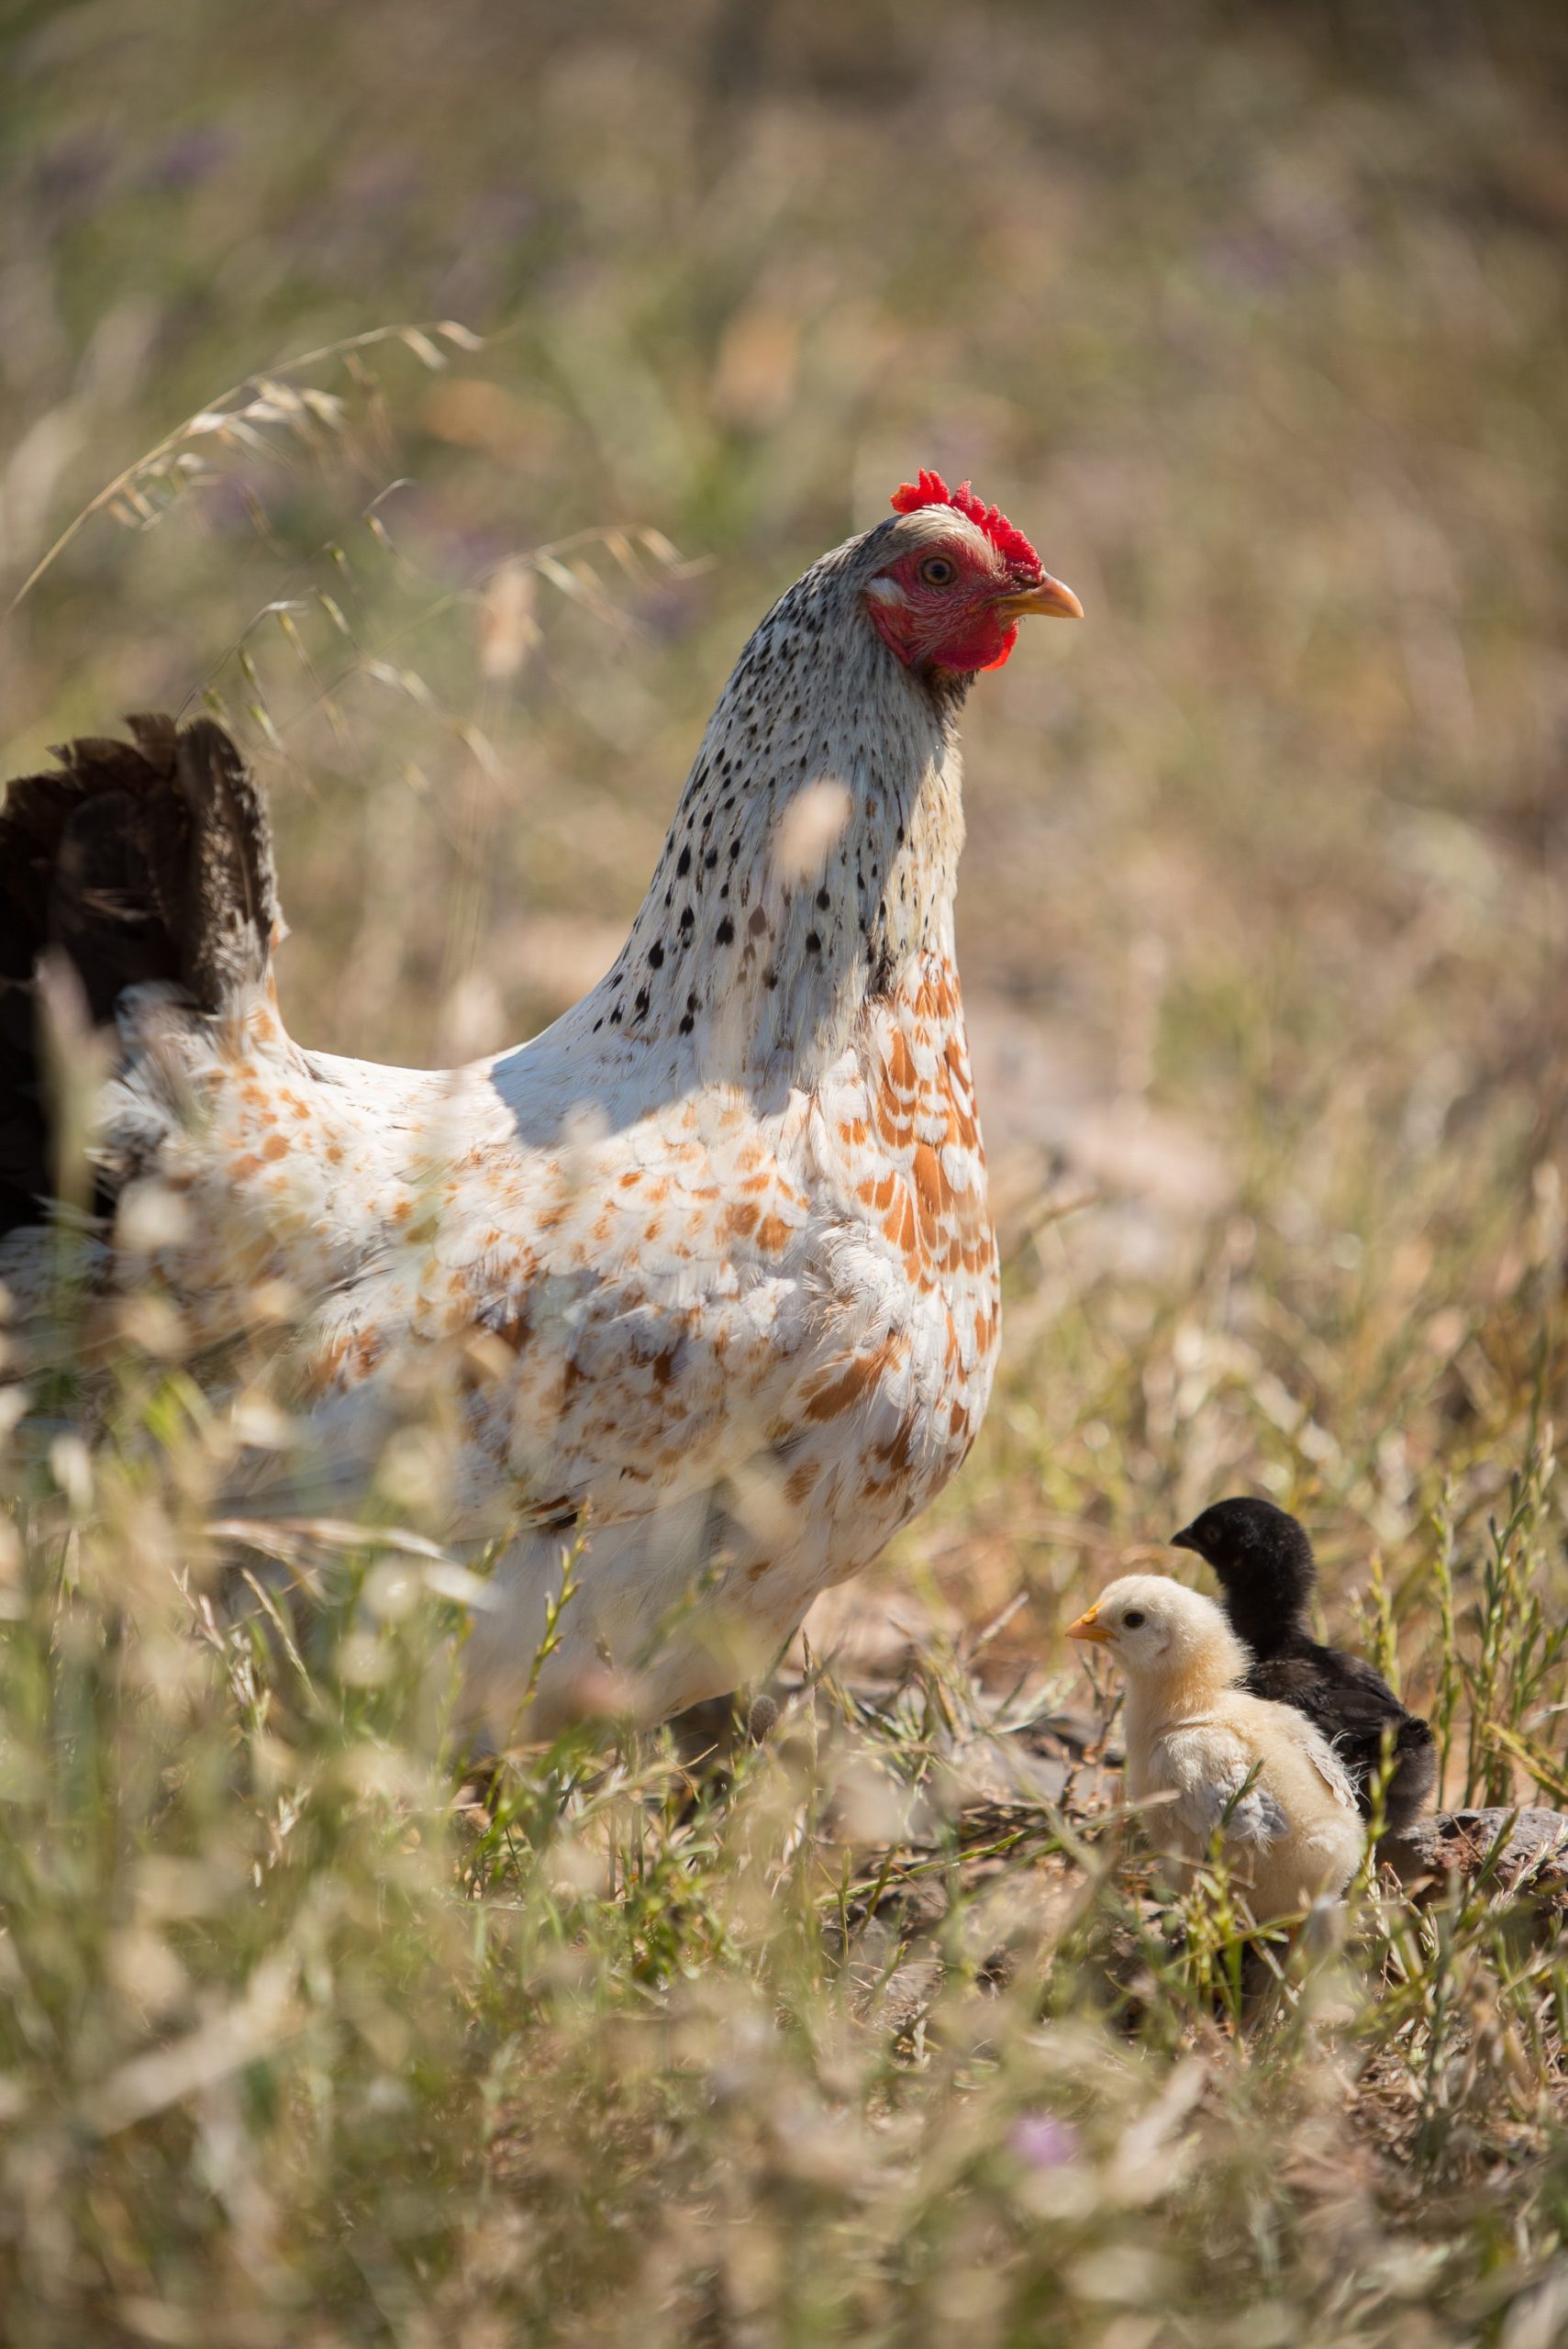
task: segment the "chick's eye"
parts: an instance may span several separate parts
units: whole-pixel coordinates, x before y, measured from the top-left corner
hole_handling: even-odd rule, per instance
[[[1133,1629],[1140,1627],[1146,1620],[1144,1611],[1137,1609],[1131,1609],[1126,1612],[1122,1620],[1125,1628]]]
[[[939,555],[931,555],[925,559],[919,566],[919,575],[927,584],[940,587],[951,584],[957,576],[957,566],[951,560]]]

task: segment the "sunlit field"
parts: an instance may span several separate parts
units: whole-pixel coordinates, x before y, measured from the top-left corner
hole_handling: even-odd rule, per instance
[[[1568,1397],[1568,600],[1563,591],[1568,18],[1542,7],[669,0],[665,6],[39,0],[0,32],[0,774],[142,710],[225,716],[271,795],[290,936],[277,974],[291,1032],[327,1050],[438,1066],[530,1035],[609,966],[644,889],[707,712],[755,619],[922,464],[999,500],[1084,604],[1081,627],[1037,630],[969,702],[959,952],[1006,1274],[1003,1370],[966,1466],[867,1575],[821,1600],[761,1706],[641,1736],[591,1727],[476,1771],[451,1732],[456,1662],[484,1566],[442,1549],[439,1420],[404,1431],[367,1525],[235,1560],[211,1523],[226,1463],[264,1419],[212,1408],[152,1300],[84,1329],[62,1238],[59,1365],[0,1404],[0,2300],[6,2344],[794,2349],[1551,2346],[1568,2331],[1565,1881],[1491,1863],[1409,1887],[1369,1863],[1345,1908],[1251,1959],[1223,1884],[1162,1902],[1118,1799],[1114,1720],[1062,1629],[1125,1566],[1199,1575],[1168,1535],[1224,1493],[1267,1493],[1314,1533],[1326,1623],[1435,1721],[1445,1804],[1568,1806],[1568,1488],[1553,1444]]]

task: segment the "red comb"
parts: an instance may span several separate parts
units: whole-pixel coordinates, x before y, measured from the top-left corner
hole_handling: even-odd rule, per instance
[[[930,506],[948,505],[976,525],[1009,562],[1040,571],[1040,558],[1028,538],[994,506],[988,507],[973,492],[968,480],[951,491],[936,472],[921,470],[917,484],[903,484],[890,500],[894,510],[904,515]]]

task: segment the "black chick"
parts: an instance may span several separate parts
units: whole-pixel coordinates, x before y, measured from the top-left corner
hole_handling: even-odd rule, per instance
[[[1317,1574],[1309,1538],[1296,1520],[1266,1500],[1238,1497],[1214,1504],[1173,1538],[1173,1545],[1196,1553],[1215,1570],[1231,1627],[1251,1651],[1254,1661],[1241,1686],[1259,1698],[1292,1705],[1307,1716],[1334,1744],[1354,1785],[1362,1815],[1371,1815],[1370,1785],[1381,1764],[1385,1732],[1393,1733],[1393,1765],[1383,1800],[1386,1825],[1393,1831],[1413,1824],[1432,1794],[1438,1756],[1429,1724],[1407,1712],[1370,1664],[1313,1640],[1307,1621]]]

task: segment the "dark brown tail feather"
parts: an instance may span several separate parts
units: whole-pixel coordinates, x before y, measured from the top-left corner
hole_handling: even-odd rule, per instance
[[[159,716],[128,719],[133,740],[82,739],[58,751],[59,771],[11,782],[0,805],[0,1233],[41,1220],[56,1176],[36,984],[39,959],[50,949],[64,953],[78,974],[94,1021],[107,1024],[125,987],[161,981],[202,1012],[217,1012],[235,988],[264,974],[278,913],[270,827],[264,801],[228,734],[207,718],[177,731],[172,719]]]

